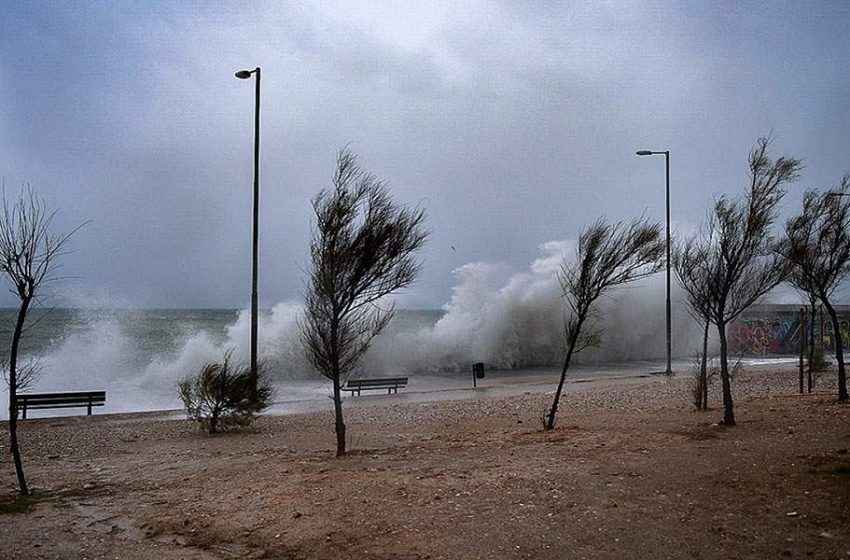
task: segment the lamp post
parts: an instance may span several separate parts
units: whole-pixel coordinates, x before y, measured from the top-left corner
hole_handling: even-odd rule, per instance
[[[260,92],[261,70],[259,66],[252,70],[241,70],[236,72],[235,76],[240,79],[249,79],[253,73],[256,77],[255,98],[254,139],[254,171],[253,194],[253,222],[252,245],[252,279],[251,312],[250,364],[252,379],[252,394],[256,397],[258,373],[257,366],[257,343],[258,285],[258,229],[259,207],[259,140],[260,118]]]
[[[642,150],[635,153],[639,156],[664,155],[666,167],[666,346],[667,360],[665,373],[669,376],[673,375],[671,364],[671,357],[672,353],[671,346],[671,244],[670,221],[670,179],[669,150],[665,151],[658,151]]]

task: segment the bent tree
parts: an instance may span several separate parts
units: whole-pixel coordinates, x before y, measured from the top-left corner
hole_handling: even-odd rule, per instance
[[[845,175],[839,188],[829,192],[819,193],[811,189],[804,195],[802,213],[789,219],[786,224],[786,236],[780,245],[779,251],[794,268],[789,280],[798,290],[806,292],[810,300],[810,306],[814,309],[814,300],[820,301],[829,316],[833,327],[835,356],[838,367],[838,400],[848,400],[848,396],[841,331],[837,314],[831,299],[834,292],[850,272],[850,176]]]
[[[381,301],[392,293],[413,283],[421,266],[414,255],[424,244],[428,234],[424,227],[425,213],[420,209],[411,209],[393,202],[385,185],[359,167],[355,155],[345,149],[339,154],[332,186],[320,192],[313,200],[316,222],[310,248],[311,256],[305,314],[301,324],[302,338],[308,360],[319,373],[332,381],[338,457],[346,454],[346,429],[343,416],[341,388],[373,341],[394,316],[394,305],[380,306]]]
[[[22,463],[17,434],[17,408],[15,403],[18,392],[30,377],[31,369],[20,370],[18,364],[18,353],[28,314],[36,303],[44,285],[54,279],[57,262],[65,243],[80,226],[68,233],[55,234],[50,231],[56,211],[48,211],[44,201],[28,186],[10,206],[4,192],[0,220],[0,271],[11,283],[11,292],[20,300],[14,327],[9,357],[7,381],[9,392],[9,421],[10,449],[13,457],[20,493],[26,496],[29,492]]]
[[[557,411],[567,372],[574,354],[588,347],[597,345],[601,337],[600,331],[589,324],[594,318],[594,305],[598,298],[617,286],[625,284],[654,273],[659,270],[665,248],[659,224],[649,222],[642,217],[627,224],[621,222],[611,225],[601,219],[580,234],[575,261],[563,260],[558,276],[563,296],[570,313],[564,324],[567,349],[556,393],[545,423],[545,429],[550,430],[555,427]]]
[[[734,409],[728,360],[727,325],[745,310],[786,278],[789,267],[776,251],[777,245],[771,231],[777,215],[779,204],[784,194],[783,185],[795,180],[801,166],[799,161],[786,155],[772,161],[768,154],[770,139],[763,136],[749,153],[749,188],[745,197],[732,199],[724,195],[716,201],[708,220],[707,231],[686,241],[680,249],[678,258],[683,262],[696,263],[702,268],[697,280],[705,284],[699,288],[706,298],[711,321],[717,328],[720,345],[720,365],[724,410],[723,424],[735,425]]]

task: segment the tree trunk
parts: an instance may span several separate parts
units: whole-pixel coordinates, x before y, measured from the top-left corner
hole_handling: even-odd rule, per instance
[[[725,322],[718,322],[717,327],[720,340],[720,350],[721,376],[723,397],[724,413],[723,424],[730,426],[735,425],[734,410],[734,405],[731,390],[731,386],[730,375],[728,365],[728,349],[726,333],[726,326]]]
[[[700,380],[702,392],[702,396],[700,408],[702,410],[707,410],[708,406],[708,389],[707,366],[707,353],[709,328],[710,322],[706,320],[703,336],[702,357],[700,367]]]
[[[838,367],[838,400],[843,401],[848,400],[848,394],[847,389],[845,368],[843,358],[843,343],[841,330],[837,315],[835,310],[826,298],[822,298],[823,303],[826,308],[831,320],[833,327],[835,343],[835,355]]]
[[[218,422],[219,412],[217,405],[215,405],[210,415],[209,426],[209,433],[213,434],[217,433]]]
[[[545,426],[546,431],[554,429],[556,416],[560,397],[565,383],[565,379],[580,331],[580,328],[583,321],[579,321],[574,333],[570,336],[569,344],[558,386],[554,398]]]
[[[810,301],[810,308],[811,314],[808,331],[809,337],[807,377],[808,383],[808,392],[811,393],[813,389],[813,364],[815,349],[815,328],[816,306],[815,301]]]
[[[19,345],[26,316],[31,302],[31,298],[25,298],[21,300],[12,341],[9,364],[9,420],[10,446],[19,486],[20,494],[28,495],[29,491],[23,468],[17,436],[17,410],[15,401],[17,394],[17,360]]]
[[[333,397],[335,414],[335,430],[337,442],[337,449],[336,456],[341,457],[346,455],[346,427],[343,418],[341,391],[340,377],[337,373],[333,380],[333,389],[334,393]]]

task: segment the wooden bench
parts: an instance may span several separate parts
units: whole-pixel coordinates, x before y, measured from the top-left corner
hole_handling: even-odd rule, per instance
[[[86,407],[88,416],[92,414],[92,407],[97,406],[104,406],[106,398],[106,391],[84,391],[82,392],[40,393],[20,394],[16,395],[15,404],[16,409],[22,412],[22,419],[27,419],[27,409],[40,409]]]
[[[362,390],[387,389],[388,394],[397,393],[398,388],[402,388],[406,386],[408,381],[408,377],[385,377],[381,378],[372,378],[350,379],[342,389],[351,392],[351,397],[355,394],[360,395]]]

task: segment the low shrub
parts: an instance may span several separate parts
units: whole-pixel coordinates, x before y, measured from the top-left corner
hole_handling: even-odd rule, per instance
[[[273,404],[274,392],[264,368],[258,367],[256,392],[254,391],[250,366],[242,364],[234,364],[231,359],[232,352],[228,352],[221,363],[211,362],[204,365],[198,374],[184,378],[178,383],[179,395],[184,405],[188,418],[194,420],[210,434],[236,427],[251,425],[257,415]]]

